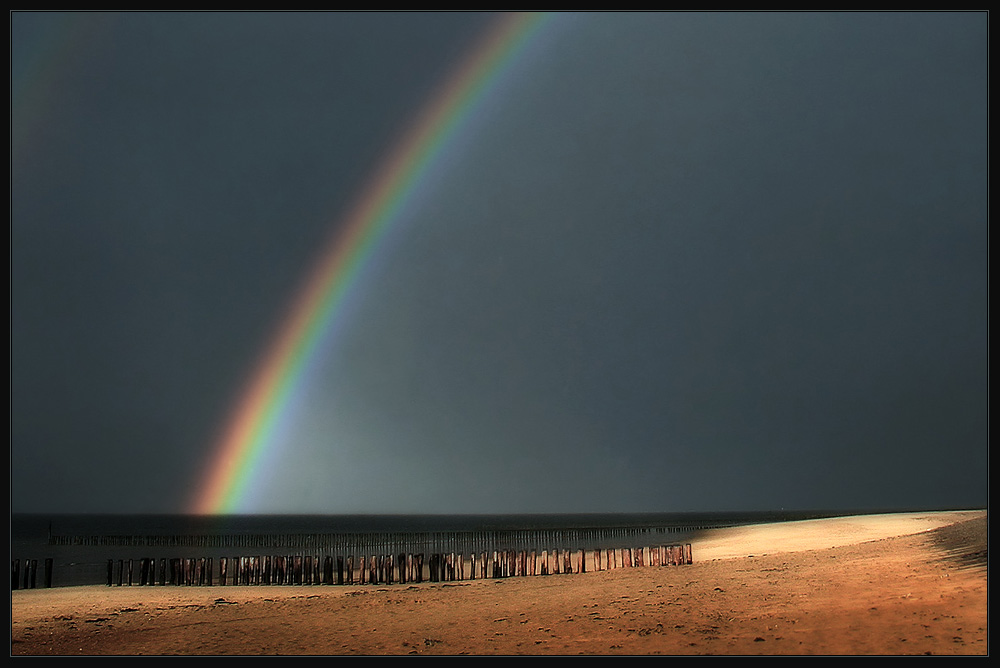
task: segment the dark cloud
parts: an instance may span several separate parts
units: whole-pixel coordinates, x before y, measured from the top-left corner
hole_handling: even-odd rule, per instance
[[[558,15],[465,125],[372,258],[261,473],[250,512],[566,512],[983,506],[987,491],[988,39],[984,13],[628,13]],[[64,14],[12,13],[12,509],[182,511],[232,406],[323,243],[427,97],[476,42],[493,16],[461,13],[198,13]]]

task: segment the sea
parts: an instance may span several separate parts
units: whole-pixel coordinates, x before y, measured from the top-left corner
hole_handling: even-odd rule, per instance
[[[47,586],[56,587],[108,584],[108,564],[149,559],[215,559],[275,555],[307,555],[315,557],[394,554],[479,553],[500,550],[547,550],[612,549],[684,544],[705,530],[721,527],[822,518],[859,512],[763,511],[758,512],[587,514],[442,515],[235,515],[213,516],[167,515],[11,514],[12,589]],[[32,585],[23,581],[28,565],[34,563]]]

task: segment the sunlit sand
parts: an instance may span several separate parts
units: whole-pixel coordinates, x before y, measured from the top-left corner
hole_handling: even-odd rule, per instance
[[[694,564],[620,569],[599,572],[411,585],[204,587],[77,587],[12,591],[12,654],[161,655],[406,655],[542,655],[819,654],[824,655],[987,654],[986,510],[846,517],[712,530],[692,540]]]

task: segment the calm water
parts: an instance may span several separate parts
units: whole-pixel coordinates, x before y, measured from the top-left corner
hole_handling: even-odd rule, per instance
[[[529,515],[228,516],[210,517],[147,515],[11,515],[11,555],[12,561],[38,560],[37,586],[41,586],[44,559],[53,559],[53,586],[106,584],[108,560],[257,556],[268,555],[347,555],[449,552],[478,552],[499,549],[582,549],[651,546],[689,541],[699,531],[710,527],[805,519],[837,515],[843,512],[755,512],[747,513],[692,513]]]

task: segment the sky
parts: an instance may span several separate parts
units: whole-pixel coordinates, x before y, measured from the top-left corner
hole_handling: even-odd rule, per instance
[[[554,14],[520,46],[461,121],[366,258],[322,336],[232,510],[243,513],[527,513],[982,508],[988,501],[988,15],[984,13],[662,13]],[[218,444],[311,270],[342,231],[348,214],[428,103],[504,16],[486,13],[11,13],[11,512],[189,513],[220,448]]]

